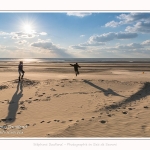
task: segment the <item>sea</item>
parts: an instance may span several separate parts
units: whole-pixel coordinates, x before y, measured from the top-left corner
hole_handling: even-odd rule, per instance
[[[38,63],[43,62],[60,63],[77,63],[75,62],[80,63],[150,63],[150,58],[27,58],[29,59],[25,58],[0,58],[0,62],[17,62],[22,61],[26,63],[31,63],[35,62]]]

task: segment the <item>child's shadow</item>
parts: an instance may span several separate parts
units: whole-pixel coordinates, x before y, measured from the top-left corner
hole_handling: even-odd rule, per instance
[[[17,88],[16,91],[12,97],[12,98],[9,104],[8,110],[8,114],[6,118],[6,122],[12,123],[13,122],[16,120],[16,115],[19,105],[19,101],[20,99],[23,95],[23,84],[22,86],[23,83],[22,82],[18,82]],[[20,91],[18,94],[19,88],[20,86]]]

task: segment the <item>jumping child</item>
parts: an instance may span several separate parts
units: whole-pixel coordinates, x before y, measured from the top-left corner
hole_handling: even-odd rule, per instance
[[[74,64],[69,64],[74,67],[74,70],[77,77],[77,74],[79,74],[78,68],[82,68],[78,65],[78,63]]]

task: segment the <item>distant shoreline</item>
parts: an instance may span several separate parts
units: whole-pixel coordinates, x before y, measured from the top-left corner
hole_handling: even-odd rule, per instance
[[[100,64],[109,63],[114,63],[112,64],[117,63],[117,64],[120,63],[132,63],[130,64],[137,63],[150,63],[150,58],[31,58],[27,59],[19,58],[0,58],[0,63],[10,63],[12,62],[17,63],[21,60],[25,62],[23,63],[76,63],[74,62],[83,63],[102,63]]]

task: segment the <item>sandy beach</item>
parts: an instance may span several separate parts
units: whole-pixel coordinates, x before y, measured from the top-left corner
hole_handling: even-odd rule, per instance
[[[150,137],[150,122],[149,118],[150,112],[150,63],[80,63],[81,68],[78,69],[80,73],[76,78],[73,68],[67,63],[28,63],[24,64],[25,75],[22,81],[18,82],[18,78],[17,63],[13,63],[0,62],[0,111],[1,109],[0,118],[0,137],[43,137],[47,138],[52,137],[126,137]]]

